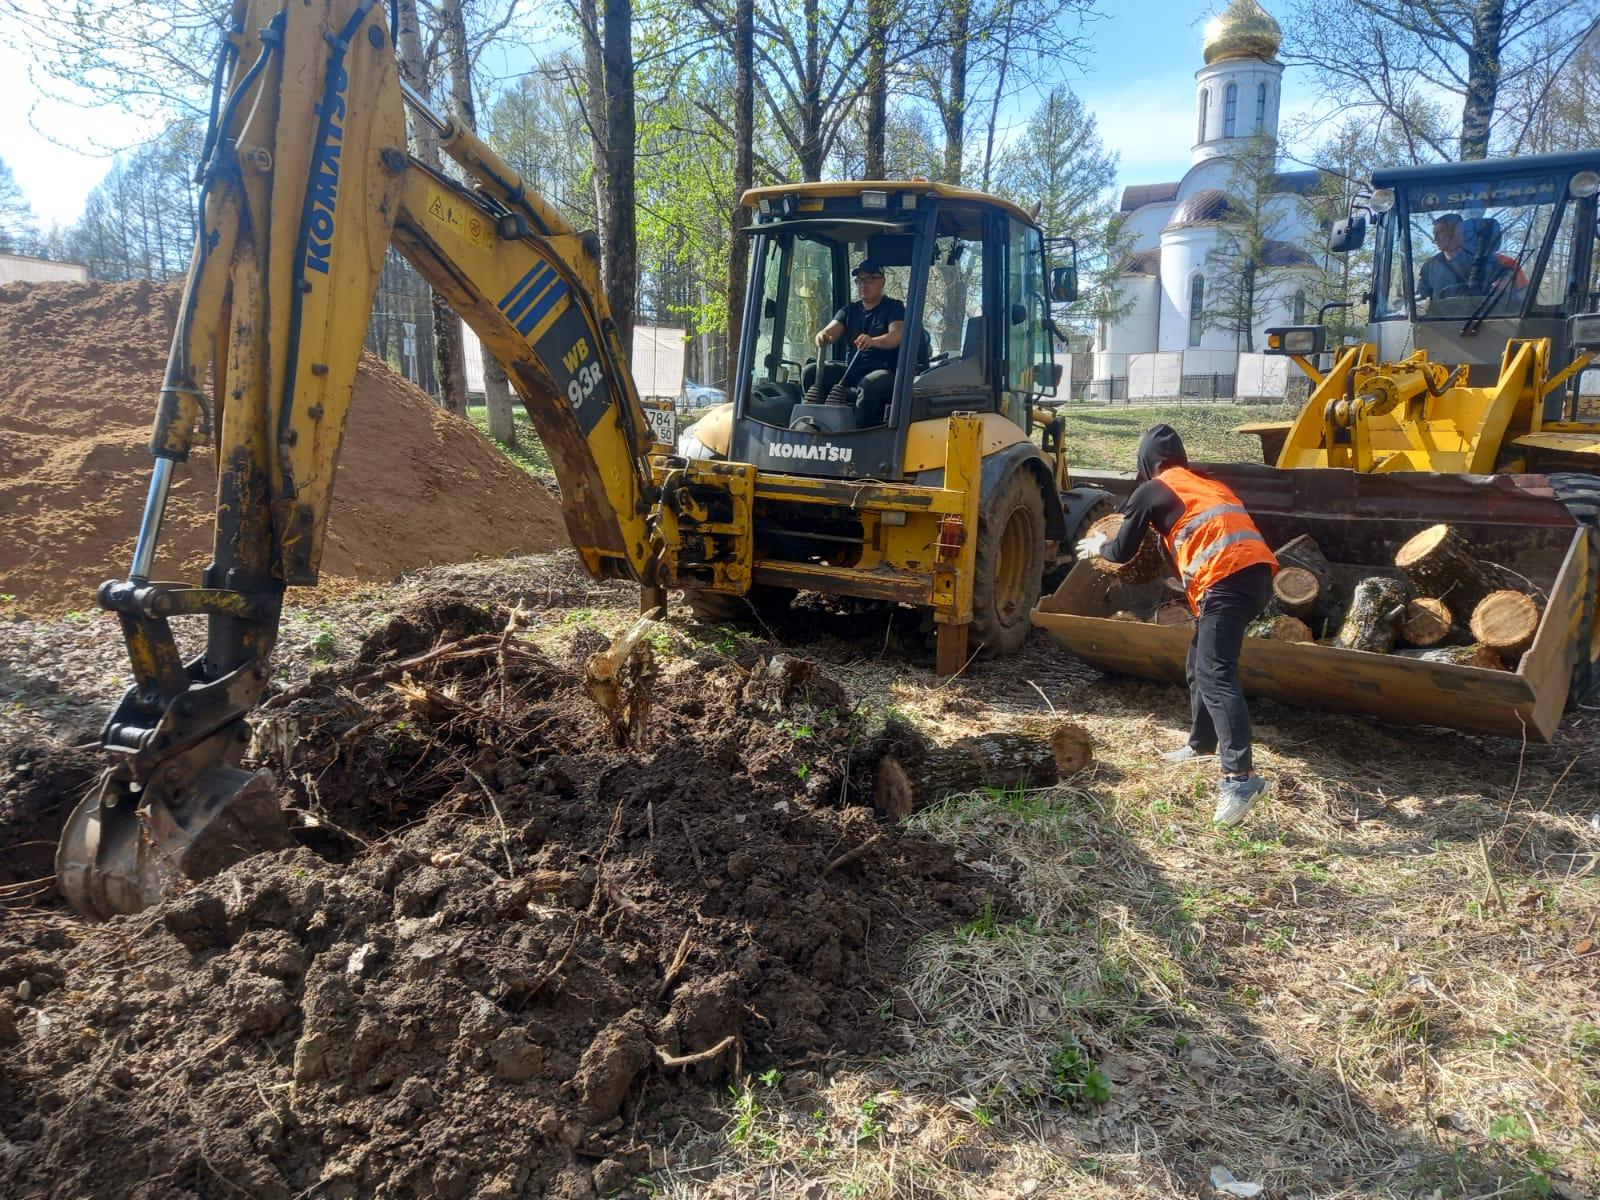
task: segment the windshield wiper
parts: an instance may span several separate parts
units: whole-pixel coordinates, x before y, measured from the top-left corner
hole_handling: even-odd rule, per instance
[[[1516,278],[1521,272],[1523,263],[1535,246],[1531,244],[1526,247],[1505,276],[1507,283],[1504,289],[1496,291],[1492,285],[1487,291],[1483,299],[1465,321],[1459,331],[1461,336],[1475,336],[1480,330],[1483,322],[1495,301],[1515,287]]]

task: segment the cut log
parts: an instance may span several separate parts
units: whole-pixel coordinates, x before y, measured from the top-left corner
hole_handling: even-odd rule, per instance
[[[1093,761],[1093,741],[1083,727],[1073,723],[1053,723],[1042,728],[971,736],[943,745],[930,745],[913,761],[904,761],[892,754],[881,758],[874,769],[873,804],[881,813],[899,819],[948,795],[988,789],[1045,788],[1081,771]]]
[[[1395,643],[1399,622],[1410,594],[1409,585],[1403,580],[1380,576],[1373,576],[1361,580],[1357,585],[1335,642],[1338,647],[1381,653],[1389,651]]]
[[[1315,640],[1309,627],[1301,619],[1285,614],[1260,617],[1247,628],[1247,636],[1278,641],[1311,643]]]
[[[1538,604],[1533,598],[1519,591],[1507,589],[1490,592],[1472,611],[1470,627],[1474,639],[1498,653],[1507,663],[1514,663],[1530,645],[1538,626],[1540,613]]]
[[[1314,573],[1302,567],[1288,566],[1280,569],[1274,578],[1272,586],[1273,596],[1279,611],[1290,617],[1305,618],[1313,611],[1321,591],[1321,586]]]
[[[1506,669],[1499,655],[1485,645],[1468,645],[1437,647],[1429,649],[1398,650],[1398,655],[1423,661],[1495,669]]]
[[[1425,597],[1409,601],[1402,615],[1399,628],[1399,640],[1417,648],[1427,648],[1437,646],[1450,636],[1454,627],[1454,617],[1449,607],[1440,599]]]
[[[1189,628],[1195,624],[1195,618],[1186,601],[1164,603],[1156,609],[1152,617],[1153,623],[1166,627]]]
[[[1140,617],[1135,613],[1129,610],[1119,610],[1112,613],[1108,619],[1115,621],[1121,622],[1142,623]]]
[[[1280,565],[1278,579],[1290,568],[1307,572],[1315,579],[1317,587],[1316,597],[1308,612],[1289,614],[1301,616],[1319,638],[1336,632],[1342,619],[1344,605],[1335,584],[1333,568],[1315,539],[1308,534],[1302,534],[1274,551]],[[1281,606],[1274,586],[1274,604]]]
[[[1102,572],[1113,576],[1122,583],[1133,585],[1151,582],[1168,573],[1167,563],[1161,545],[1160,537],[1153,525],[1147,528],[1145,536],[1132,558],[1125,563],[1117,563],[1101,557],[1092,560],[1095,567]],[[1090,533],[1103,533],[1114,540],[1124,521],[1122,513],[1112,513],[1094,522],[1090,527]]]
[[[1408,539],[1396,553],[1395,564],[1412,582],[1420,593],[1444,600],[1456,613],[1471,613],[1490,592],[1514,588],[1515,579],[1497,565],[1476,559],[1458,529],[1446,524],[1436,524]]]

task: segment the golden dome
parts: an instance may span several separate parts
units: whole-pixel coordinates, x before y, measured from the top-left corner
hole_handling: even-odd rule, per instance
[[[1226,10],[1207,24],[1203,38],[1203,54],[1206,65],[1225,60],[1254,57],[1269,60],[1274,58],[1282,39],[1282,30],[1276,21],[1254,0],[1234,0]]]

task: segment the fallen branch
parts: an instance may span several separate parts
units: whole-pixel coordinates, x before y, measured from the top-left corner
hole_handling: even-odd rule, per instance
[[[691,931],[685,931],[672,960],[655,995],[655,1001],[660,1002],[676,981],[688,959],[690,951]]]
[[[863,857],[870,848],[882,838],[882,832],[873,835],[851,850],[840,855],[827,864],[821,874],[825,876],[842,867]]]
[[[656,1046],[655,1050],[662,1067],[676,1067],[692,1065],[708,1061],[720,1055],[737,1043],[737,1035],[730,1034],[710,1048],[687,1055],[675,1056],[668,1053],[664,1047]]]

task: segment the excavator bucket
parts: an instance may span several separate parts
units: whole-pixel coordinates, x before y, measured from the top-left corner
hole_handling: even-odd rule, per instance
[[[105,772],[69,816],[56,852],[57,887],[77,911],[98,918],[137,912],[253,854],[294,845],[277,800],[273,773],[219,765],[202,770],[189,787],[133,792],[113,767]]]
[[[1585,666],[1593,653],[1596,537],[1577,523],[1542,476],[1479,476],[1406,473],[1369,475],[1337,470],[1279,470],[1244,464],[1206,467],[1237,492],[1273,547],[1306,533],[1317,539],[1346,595],[1357,578],[1394,573],[1394,552],[1412,535],[1440,522],[1455,526],[1482,555],[1524,577],[1545,603],[1531,647],[1504,670],[1427,661],[1326,645],[1247,638],[1240,660],[1240,679],[1246,693],[1300,708],[1360,715],[1398,725],[1422,724],[1541,741],[1549,741],[1559,724],[1575,667]],[[1160,582],[1130,587],[1081,562],[1033,614],[1033,622],[1081,659],[1110,672],[1182,685],[1190,629],[1111,619],[1113,613],[1146,611],[1162,598]]]

